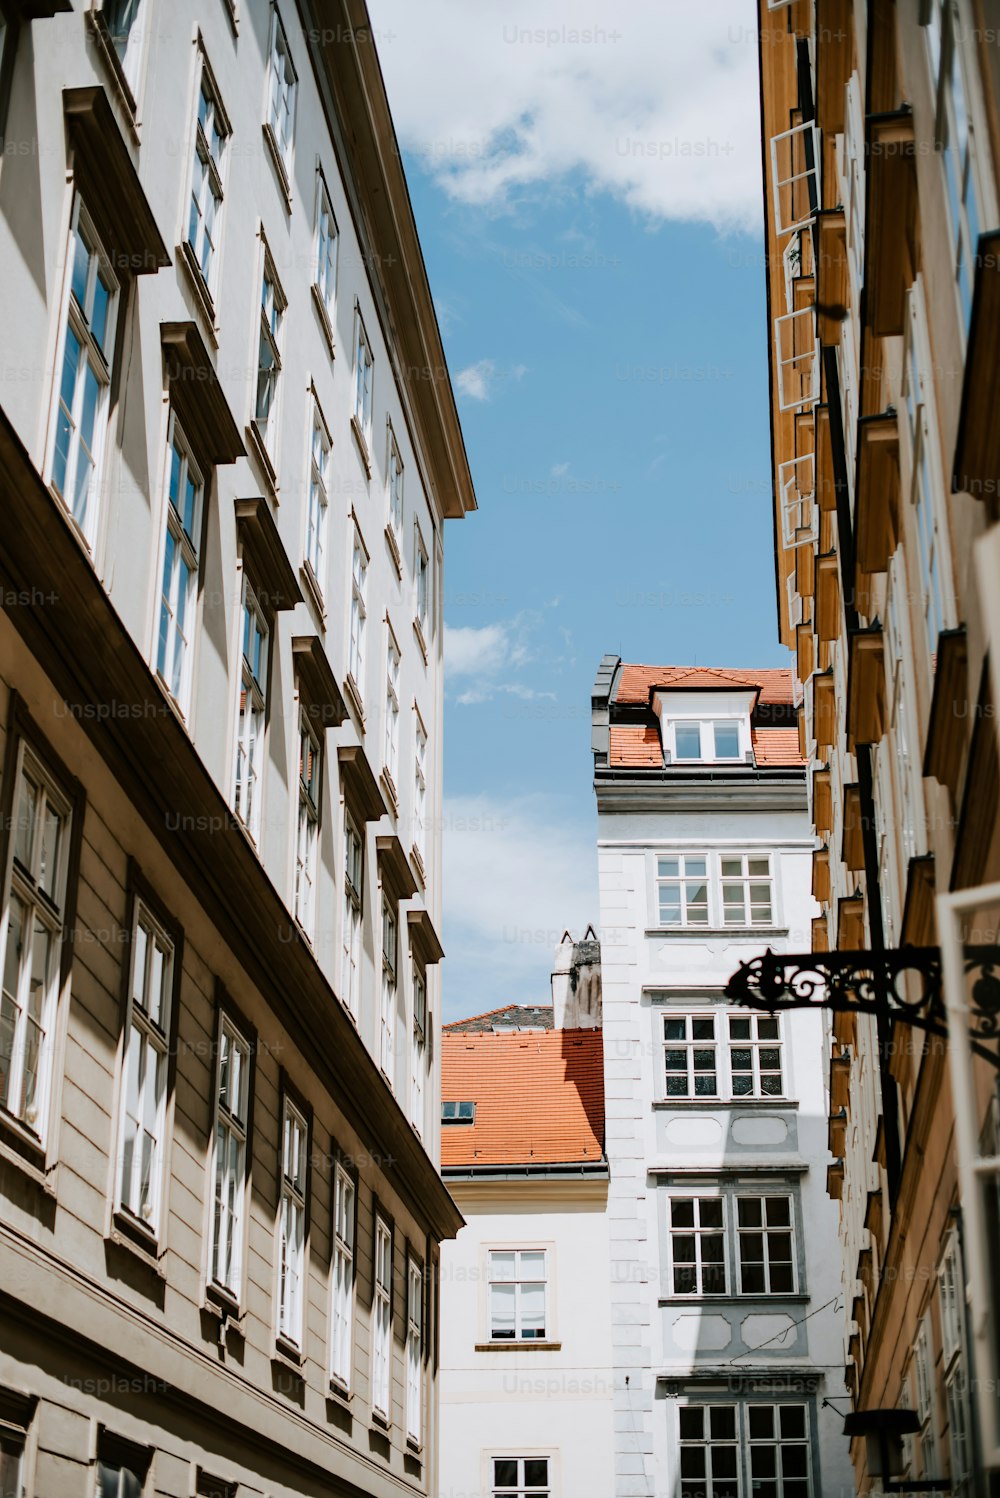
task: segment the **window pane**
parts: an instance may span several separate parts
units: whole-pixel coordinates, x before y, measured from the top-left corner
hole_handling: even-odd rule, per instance
[[[714,1039],[715,1034],[714,1019],[708,1018],[696,1019],[692,1020],[692,1039],[697,1040]]]
[[[704,1408],[698,1407],[682,1406],[680,1410],[680,1434],[682,1440],[702,1440],[704,1431]]]
[[[671,1203],[671,1222],[676,1227],[686,1227],[694,1225],[694,1202],[690,1199],[674,1199]]]
[[[548,1479],[548,1466],[547,1459],[525,1459],[524,1468],[524,1478],[526,1486],[546,1486]]]
[[[680,724],[675,724],[675,734],[676,750],[678,759],[698,759],[701,755],[701,733],[700,724],[696,723]]]
[[[723,1204],[721,1198],[703,1198],[700,1202],[700,1219],[702,1227],[721,1227],[723,1222]]]
[[[715,754],[717,758],[737,758],[739,754],[739,733],[738,724],[734,722],[730,723],[718,722],[714,724],[714,738]]]
[[[496,1486],[513,1486],[517,1483],[518,1471],[518,1465],[516,1459],[495,1459],[494,1464],[494,1482]]]
[[[676,858],[672,859],[662,858],[658,860],[658,873],[660,878],[677,877],[679,874],[679,862]]]
[[[766,1439],[774,1438],[774,1412],[772,1406],[756,1405],[751,1404],[748,1409],[749,1428],[751,1440]]]
[[[720,1406],[711,1409],[711,1434],[713,1439],[719,1441],[734,1441],[736,1437],[736,1413],[735,1408],[728,1406]]]

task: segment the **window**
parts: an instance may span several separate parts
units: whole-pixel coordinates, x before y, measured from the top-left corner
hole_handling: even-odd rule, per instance
[[[142,1476],[128,1467],[115,1462],[99,1460],[97,1464],[97,1498],[142,1498],[144,1482]]]
[[[680,1498],[740,1498],[739,1457],[736,1407],[726,1405],[686,1405],[679,1408],[680,1452]]]
[[[268,118],[269,137],[286,179],[286,190],[291,178],[291,169],[296,105],[297,77],[291,58],[285,30],[276,6],[273,12],[271,38]]]
[[[272,461],[276,458],[277,403],[278,383],[282,366],[281,353],[282,328],[287,301],[281,288],[269,252],[265,250],[261,297],[258,370],[254,419],[257,430],[267,454]]]
[[[329,498],[329,478],[332,444],[329,432],[317,402],[314,397],[310,452],[310,470],[307,512],[306,560],[316,585],[322,595],[325,582],[325,567]]]
[[[363,911],[363,842],[355,824],[348,816],[345,826],[345,893],[342,982],[342,996],[350,1012],[357,1018],[359,993],[359,967],[361,955],[361,934]]]
[[[547,1252],[543,1249],[489,1251],[488,1259],[490,1339],[496,1341],[522,1341],[545,1340],[546,1332]]]
[[[424,1114],[424,1078],[426,1059],[427,995],[425,975],[413,964],[413,1028],[411,1058],[412,1063],[410,1093],[410,1121],[418,1135],[422,1135]]]
[[[746,1405],[749,1444],[748,1448],[751,1488],[756,1498],[807,1498],[810,1492],[807,1412],[805,1406],[794,1404],[751,1404]]]
[[[387,483],[389,522],[394,537],[398,545],[402,536],[403,518],[403,467],[397,443],[390,425],[388,436],[388,462],[387,466],[388,478]]]
[[[355,398],[354,413],[357,430],[365,442],[368,452],[371,447],[373,382],[373,355],[359,310],[356,316],[355,364]]]
[[[234,810],[252,836],[256,838],[259,830],[264,748],[268,658],[268,628],[253,590],[244,574],[242,584],[242,627],[241,676],[236,731],[236,754],[234,780]]]
[[[916,1377],[917,1414],[920,1422],[921,1463],[923,1475],[933,1477],[939,1475],[937,1454],[933,1361],[930,1327],[930,1317],[928,1312],[923,1318],[914,1348],[914,1365]]]
[[[950,1451],[950,1470],[954,1492],[963,1495],[970,1491],[971,1469],[970,1434],[971,1418],[964,1362],[964,1309],[965,1295],[961,1265],[961,1256],[956,1236],[952,1234],[948,1239],[938,1275],[942,1344]]]
[[[349,674],[358,694],[363,696],[363,678],[365,655],[365,641],[367,622],[367,602],[368,556],[359,535],[355,532],[353,552],[349,648]]]
[[[940,631],[946,626],[946,551],[940,516],[940,482],[935,455],[933,397],[929,373],[932,367],[927,343],[919,281],[910,292],[903,375],[903,394],[910,453],[910,500],[914,507],[918,543],[917,556],[919,575],[918,605],[923,618],[928,656],[928,668],[932,672]]]
[[[381,1068],[391,1085],[393,1084],[394,1058],[394,1034],[396,999],[396,977],[398,930],[396,909],[387,897],[383,895],[382,910],[382,959],[380,1061]]]
[[[24,1438],[4,1430],[0,1434],[0,1498],[24,1498]]]
[[[230,127],[207,70],[203,67],[199,97],[191,191],[191,203],[188,232],[188,242],[206,286],[215,289],[215,271],[223,197],[223,160]]]
[[[919,769],[915,769],[910,745],[917,741],[912,718],[913,706],[911,685],[912,669],[909,647],[908,619],[899,601],[907,599],[902,551],[898,550],[889,563],[886,614],[886,641],[889,655],[888,672],[888,693],[892,743],[895,751],[893,768],[899,779],[899,798],[901,803],[900,834],[902,845],[903,867],[908,867],[909,861],[923,845],[923,813]]]
[[[335,321],[339,232],[326,183],[321,170],[317,175],[316,235],[316,253],[315,286],[322,310],[326,317],[328,333],[332,342]]]
[[[199,558],[202,522],[203,482],[176,418],[172,417],[169,443],[164,553],[156,672],[183,712],[187,710],[190,699],[193,645],[199,576]]]
[[[733,1097],[751,1096],[755,1097],[780,1096],[783,1090],[782,1060],[779,1021],[777,1017],[752,1014],[744,1017],[728,1016],[730,1048],[729,1056]]]
[[[373,1345],[372,1408],[387,1421],[390,1411],[391,1366],[391,1292],[392,1270],[392,1233],[386,1222],[376,1215],[374,1268]]]
[[[399,699],[400,669],[400,653],[390,628],[387,645],[384,764],[394,785],[398,772],[399,723],[400,714]]]
[[[727,1293],[724,1204],[721,1197],[674,1197],[669,1200],[670,1242],[672,1270],[672,1293],[676,1295],[723,1295]]]
[[[426,868],[427,859],[426,840],[427,800],[427,735],[420,718],[416,714],[415,723],[414,807],[413,811],[414,827],[413,845],[419,856],[422,865]]]
[[[141,0],[104,0],[101,15],[110,41],[121,68],[122,73],[131,91],[135,91],[138,79],[142,32],[140,21]]]
[[[408,1267],[406,1364],[406,1431],[409,1441],[419,1445],[422,1437],[422,1378],[421,1373],[423,1333],[423,1276],[419,1265],[411,1260]]]
[[[240,1301],[246,1222],[246,1198],[248,1126],[251,1064],[251,1044],[226,1014],[220,1016],[214,1136],[214,1200],[209,1242],[209,1271],[211,1281]]]
[[[298,813],[294,904],[296,918],[305,933],[311,940],[313,929],[315,882],[320,811],[321,749],[304,713],[300,717],[300,749]]]
[[[791,1198],[783,1196],[736,1196],[738,1255],[741,1294],[779,1295],[795,1293],[795,1280]]]
[[[692,761],[741,760],[741,743],[740,720],[736,719],[703,721],[674,721],[669,724],[668,740],[672,736],[674,748],[674,756],[677,761]]]
[[[707,925],[709,920],[707,870],[707,858],[703,855],[684,855],[662,857],[657,860],[657,889],[659,920],[661,926]]]
[[[58,995],[61,946],[65,925],[66,882],[70,827],[70,805],[26,743],[22,741],[14,786],[10,828],[11,859],[7,874],[4,925],[0,928],[2,985],[0,996],[0,1105],[43,1140],[50,1092],[54,1025]]]
[[[549,1482],[549,1459],[542,1457],[501,1457],[493,1459],[493,1498],[552,1498]]]
[[[430,629],[430,567],[428,553],[418,528],[416,532],[415,547],[416,621],[425,643],[429,639]]]
[[[665,1094],[667,1098],[714,1097],[718,1095],[718,1079],[715,1016],[682,1016],[664,1015],[663,1020]]]
[[[720,860],[722,887],[723,920],[725,924],[743,926],[760,925],[771,926],[773,916],[773,906],[770,855],[745,855],[722,856]]]
[[[354,1183],[344,1166],[337,1162],[334,1174],[334,1247],[332,1273],[331,1352],[331,1377],[346,1389],[350,1389],[353,1366],[354,1245],[356,1212],[356,1192]]]
[[[158,1232],[165,1137],[169,1036],[174,962],[174,943],[141,900],[136,901],[131,937],[130,980],[123,1073],[117,1205],[144,1223],[154,1235]]]
[[[88,546],[93,547],[96,537],[101,469],[107,429],[111,374],[119,297],[118,284],[80,200],[76,198],[69,250],[70,273],[51,464],[50,483],[74,520]]]
[[[943,156],[948,206],[947,220],[952,248],[953,268],[964,330],[969,329],[980,223],[978,175],[978,146],[969,86],[971,76],[975,78],[975,61],[965,53],[965,32],[960,17],[958,0],[931,0],[927,35],[932,76],[936,91],[937,107],[935,127],[936,144]]]
[[[468,1124],[475,1124],[475,1103],[471,1101],[447,1101],[442,1103],[442,1111],[441,1120],[443,1125]]]
[[[296,1347],[301,1347],[303,1335],[303,1301],[305,1266],[306,1204],[308,1158],[308,1126],[304,1114],[286,1096],[282,1111],[281,1174],[278,1235],[278,1335]]]

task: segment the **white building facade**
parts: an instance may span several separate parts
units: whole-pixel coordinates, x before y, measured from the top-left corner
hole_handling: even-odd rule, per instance
[[[789,672],[637,667],[605,656],[593,692],[593,724],[598,823],[615,1411],[615,1494],[620,1498],[743,1498],[829,1498],[854,1492],[840,1414],[823,1401],[844,1399],[841,1268],[831,1246],[836,1240],[836,1210],[826,1194],[827,1142],[824,1020],[819,1012],[772,1018],[728,1005],[722,989],[739,964],[765,949],[808,949],[813,903],[810,884],[812,846]]]

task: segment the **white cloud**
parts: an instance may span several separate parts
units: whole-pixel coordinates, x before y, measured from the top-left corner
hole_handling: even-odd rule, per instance
[[[510,624],[495,623],[478,628],[445,626],[444,646],[446,675],[450,680],[493,673],[507,658]]]
[[[597,0],[581,14],[579,0],[495,0],[423,0],[369,0],[391,104],[402,145],[420,154],[443,189],[457,200],[497,209],[582,174],[587,190],[608,192],[651,219],[707,222],[723,230],[760,228],[761,212],[756,6],[749,0]]]
[[[449,996],[447,1019],[479,1013],[509,1001],[548,1002],[555,947],[566,927],[577,935],[598,918],[596,843],[592,829],[573,820],[578,808],[562,808],[539,796],[506,801],[480,796],[446,798],[444,820],[445,983]]]
[[[489,359],[483,359],[458,372],[455,378],[455,385],[458,393],[478,401],[487,401],[490,396],[492,385],[496,371],[494,362]]]

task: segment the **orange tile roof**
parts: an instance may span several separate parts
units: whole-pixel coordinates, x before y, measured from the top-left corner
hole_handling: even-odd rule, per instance
[[[763,766],[802,766],[805,762],[801,755],[798,728],[786,728],[752,729],[752,741],[757,763]]]
[[[657,666],[623,664],[614,701],[620,704],[649,702],[650,690],[661,688],[700,690],[711,688],[760,688],[760,703],[791,704],[795,701],[791,670],[784,668],[769,668],[759,669]]]
[[[610,728],[610,742],[609,763],[612,768],[661,768],[664,762],[658,728],[654,725],[613,724]],[[797,728],[754,728],[751,734],[757,765],[767,767],[798,766],[805,762],[801,758]]]
[[[604,1096],[602,1032],[598,1030],[557,1030],[533,1033],[442,1034],[442,1101],[475,1101],[475,1124],[442,1126],[442,1167],[597,1163],[603,1158]]]

